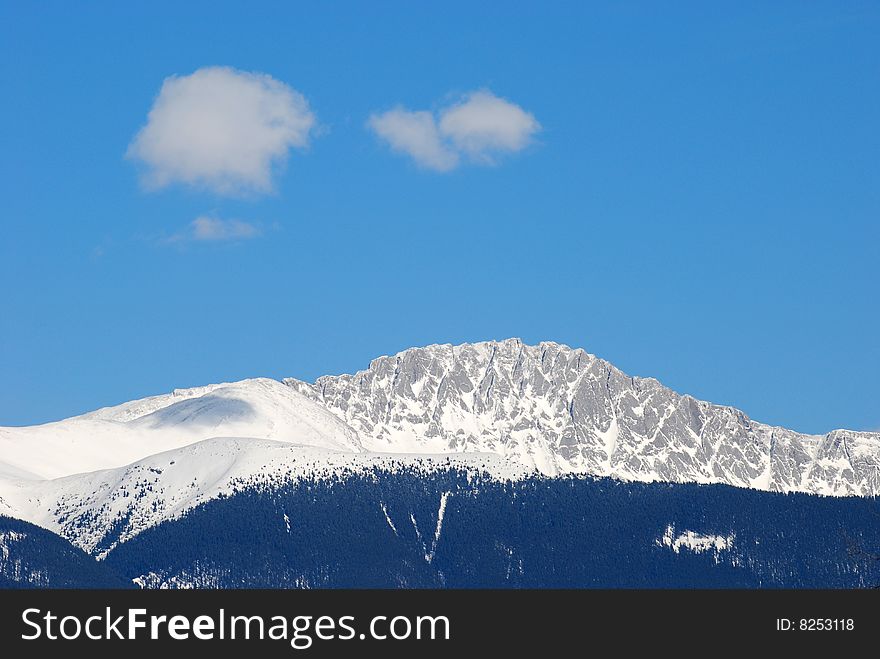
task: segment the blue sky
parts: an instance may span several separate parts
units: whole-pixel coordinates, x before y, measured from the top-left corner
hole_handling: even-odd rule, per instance
[[[371,358],[417,345],[521,336],[526,342],[553,340],[585,348],[632,374],[653,376],[681,392],[740,407],[755,418],[809,432],[880,427],[880,130],[880,5],[860,2],[696,3],[519,3],[503,13],[475,2],[447,3],[148,3],[4,3],[0,12],[0,281],[0,426],[42,422],[178,387],[256,376],[311,378],[365,367]],[[165,80],[215,66],[265,74],[304,98],[313,123],[260,190],[252,178],[224,188],[211,177],[149,186],[150,166],[130,150]],[[447,112],[471,103],[473,92],[490,94],[514,113],[510,141],[474,146],[443,123]],[[431,167],[390,146],[371,119],[396,108],[418,114],[442,155]]]

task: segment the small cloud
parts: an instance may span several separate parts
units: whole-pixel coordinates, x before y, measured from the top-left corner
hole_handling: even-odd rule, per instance
[[[165,80],[143,126],[128,147],[126,157],[144,163],[143,181],[147,187],[157,189],[175,183],[205,187],[219,194],[267,193],[273,189],[273,174],[276,167],[284,164],[291,148],[305,148],[317,121],[305,98],[292,88],[266,74],[245,72],[228,67],[206,67],[186,76],[171,76]]]
[[[400,107],[369,117],[368,126],[395,151],[407,154],[423,167],[437,171],[448,171],[458,166],[463,158],[482,164],[495,164],[501,155],[520,151],[528,146],[541,127],[533,115],[517,105],[495,95],[487,90],[479,90],[464,95],[457,103],[443,108],[437,114],[426,111],[411,111]]]
[[[438,171],[449,171],[459,164],[459,155],[443,142],[433,115],[427,111],[411,111],[399,107],[380,114],[371,115],[367,125],[395,151],[410,155],[420,166]]]
[[[114,246],[114,239],[110,236],[105,236],[89,250],[89,257],[93,262],[101,259],[111,252]]]
[[[235,219],[226,220],[209,216],[199,216],[188,225],[186,229],[173,235],[165,241],[169,243],[196,242],[223,242],[247,240],[259,237],[262,233],[261,228],[255,224]]]
[[[540,130],[540,125],[533,115],[527,112],[517,105],[498,97],[487,91],[478,91],[467,95],[461,102],[445,109],[441,112],[439,125],[441,133],[452,141],[456,148],[479,161],[492,162],[496,154],[517,152],[528,146],[534,134]]]
[[[203,241],[219,241],[254,238],[261,234],[259,228],[252,224],[238,220],[225,220],[204,216],[200,216],[191,223],[193,239]]]

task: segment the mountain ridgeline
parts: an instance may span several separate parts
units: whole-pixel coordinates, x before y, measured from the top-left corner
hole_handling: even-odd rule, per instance
[[[581,350],[554,343],[529,346],[514,338],[506,341],[416,348],[374,360],[367,370],[351,375],[320,377],[313,385],[289,379],[284,382],[328,408],[358,432],[365,447],[377,451],[410,450],[440,452],[482,451],[501,454],[550,475],[573,473],[612,476],[641,481],[714,482],[774,491],[800,491],[839,495],[875,495],[880,493],[880,434],[840,430],[821,436],[807,435],[753,421],[744,412],[675,393],[652,378],[630,377],[607,362]]]
[[[177,390],[40,426],[0,429],[0,527],[0,587],[139,586],[144,588],[239,587],[870,587],[880,585],[880,434],[840,430],[817,437],[752,421],[744,412],[677,394],[653,379],[630,377],[592,354],[550,342],[529,346],[515,340],[418,348],[374,360],[366,371],[305,382],[262,378]]]

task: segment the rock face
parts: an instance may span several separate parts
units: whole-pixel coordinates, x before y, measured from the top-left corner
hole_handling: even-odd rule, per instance
[[[756,422],[737,409],[701,401],[672,391],[653,379],[628,376],[609,363],[582,350],[548,342],[530,346],[514,338],[506,341],[416,348],[374,360],[367,370],[350,375],[320,377],[313,385],[289,378],[285,383],[323,405],[356,430],[366,450],[397,452],[493,452],[532,466],[548,475],[573,472],[644,481],[718,482],[767,490],[812,492],[837,495],[875,495],[880,492],[880,434],[839,430],[824,436],[806,435]]]

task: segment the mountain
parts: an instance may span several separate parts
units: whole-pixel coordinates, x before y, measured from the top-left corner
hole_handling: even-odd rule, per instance
[[[29,478],[54,478],[122,466],[154,454],[187,446],[199,441],[215,437],[246,437],[294,442],[301,445],[353,452],[363,451],[356,432],[322,406],[275,380],[260,378],[175,391],[171,393],[126,403],[62,421],[35,426],[0,428],[0,474]]]
[[[582,350],[547,342],[532,347],[512,338],[506,341],[416,348],[374,360],[367,370],[350,375],[320,377],[313,385],[288,379],[286,384],[327,408],[358,432],[364,447],[373,451],[487,452],[501,454],[550,475],[577,473],[644,481],[722,483],[765,490],[813,492],[832,495],[876,495],[880,490],[880,434],[840,430],[821,436],[807,435],[753,421],[744,412],[677,394],[653,379],[627,376],[611,364]]]
[[[651,588],[860,588],[880,586],[878,503],[877,499],[774,493],[717,485],[624,482],[616,479],[567,476],[501,481],[450,468],[432,473],[430,478],[408,469],[377,468],[339,478],[242,488],[233,496],[211,500],[115,546],[102,562],[145,588],[371,588],[560,588],[632,587]]]
[[[374,360],[368,369],[351,375],[325,376],[312,383],[261,378],[178,390],[39,426],[0,429],[0,514],[32,522],[59,534],[94,556],[105,557],[147,530],[215,500],[233,498],[249,488],[266,488],[358,477],[375,471],[422,473],[429,481],[450,468],[488,482],[579,476],[610,477],[625,481],[723,484],[769,491],[874,496],[880,491],[880,434],[838,430],[823,436],[805,435],[753,421],[742,412],[677,394],[655,380],[628,376],[607,362],[580,350],[549,342],[531,346],[515,340],[418,348]]]
[[[442,469],[454,468],[476,474],[491,474],[495,477],[518,478],[527,473],[513,465],[505,465],[499,456],[480,454],[455,455],[351,453],[273,440],[223,437],[204,440],[176,449],[149,456],[126,466],[53,479],[0,480],[0,513],[29,520],[61,535],[89,553],[102,557],[118,544],[167,519],[172,519],[203,502],[235,494],[244,488],[287,484],[300,481],[316,482],[330,478],[343,478],[377,469],[393,472],[403,469],[427,475]]]
[[[61,537],[35,525],[19,520],[0,516],[0,589],[61,588],[134,588],[132,580],[123,578],[107,564],[99,562]]]

